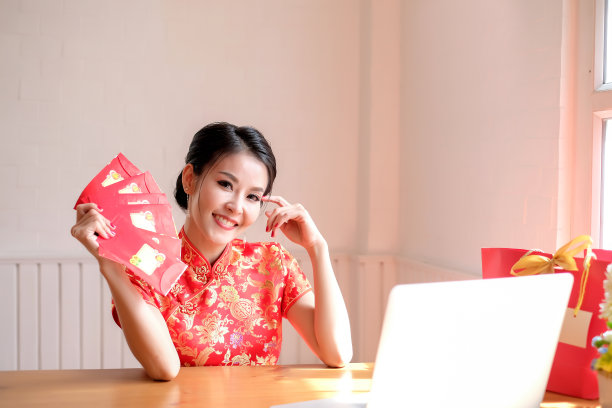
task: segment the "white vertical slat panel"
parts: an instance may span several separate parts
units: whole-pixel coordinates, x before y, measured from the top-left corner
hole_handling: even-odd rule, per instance
[[[18,313],[17,306],[18,302],[17,281],[17,267],[15,263],[9,264],[0,264],[0,320],[4,326],[0,333],[0,370],[14,370],[18,369],[18,339],[17,335],[18,331]]]
[[[102,306],[101,285],[104,284],[102,276],[96,263],[85,262],[81,266],[82,273],[81,277],[82,297],[81,328],[81,337],[82,341],[81,350],[81,368],[88,369],[102,368],[102,323],[101,314]]]
[[[357,305],[355,304],[357,300],[355,294],[357,290],[356,283],[356,273],[352,267],[353,262],[350,256],[345,254],[332,257],[332,262],[335,274],[349,315],[349,319],[351,327],[351,334],[354,350],[355,348],[355,340],[358,334],[357,333],[355,321],[357,316]],[[352,361],[358,361],[355,351]]]
[[[81,300],[80,264],[76,262],[64,262],[61,267],[60,276],[60,334],[61,338],[60,357],[60,367],[63,369],[79,369],[81,365],[80,361],[81,353],[81,331],[80,324]]]
[[[332,258],[332,265],[334,269],[334,272],[345,302],[347,306],[352,303],[351,300],[352,289],[351,288],[351,284],[355,277],[351,277],[351,258],[347,255],[337,255]]]
[[[397,274],[397,265],[394,258],[389,256],[390,257],[382,257],[379,262],[382,282],[381,307],[381,313],[380,320],[382,324],[386,310],[388,299],[389,294],[393,286],[397,285],[399,280]]]
[[[287,319],[282,319],[282,335],[281,352],[278,363],[283,365],[292,364],[298,364],[299,348],[299,343],[301,340],[300,336],[297,333],[293,328]]]
[[[59,286],[59,266],[58,262],[41,262],[40,267],[40,369],[60,369],[60,363],[59,356],[60,354],[60,318],[59,295],[60,291]]]
[[[358,257],[359,265],[358,271],[359,277],[359,286],[358,329],[359,333],[358,340],[358,361],[367,362],[374,361],[380,333],[382,310],[382,278],[380,270],[380,262],[376,259],[369,257]]]
[[[306,355],[302,349],[302,345],[303,341],[299,335],[287,319],[282,319],[282,333],[281,354],[279,358],[279,364],[299,364],[304,362],[301,359],[301,355]],[[296,259],[310,282],[312,274],[309,270],[309,263],[306,264],[301,260],[308,255],[305,252],[301,253],[291,253]]]
[[[120,328],[116,324],[113,319],[111,313],[111,300],[112,298],[107,284],[101,285],[102,295],[101,317],[102,325],[102,368],[121,368],[122,358],[121,344],[123,335]]]
[[[284,319],[283,324],[283,331],[282,352],[279,360],[279,364],[298,364],[321,363],[318,359],[310,350],[288,321]],[[351,275],[351,258],[347,255],[332,256],[332,265],[349,312],[351,323],[353,339],[356,337],[355,325],[352,324],[353,318],[356,314],[351,308],[351,297],[352,287],[355,282],[355,274]],[[295,252],[300,255],[298,259],[302,268],[305,272],[311,283],[313,283],[310,263],[306,253]]]
[[[18,270],[18,331],[19,353],[18,369],[23,370],[34,370],[39,368],[39,316],[38,312],[39,308],[38,304],[39,300],[38,285],[38,265],[35,263],[22,263]]]
[[[314,354],[295,330],[291,326],[291,330],[294,334],[297,346],[297,351],[296,358],[298,364],[317,364],[322,363],[315,354]],[[311,285],[314,285],[314,281],[312,265],[310,261],[310,258],[305,250],[300,249],[295,251],[294,252],[294,256],[299,263],[301,268],[306,276]]]

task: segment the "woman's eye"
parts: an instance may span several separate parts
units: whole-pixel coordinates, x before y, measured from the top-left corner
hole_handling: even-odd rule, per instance
[[[258,195],[254,194],[250,194],[248,197],[248,199],[252,201],[257,202],[261,201],[261,199]]]
[[[226,189],[230,189],[231,191],[232,186],[230,182],[223,180],[219,181],[218,180],[218,184],[222,187]]]

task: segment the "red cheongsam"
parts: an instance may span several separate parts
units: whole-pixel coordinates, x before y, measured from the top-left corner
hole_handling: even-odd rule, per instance
[[[189,266],[166,296],[157,293],[145,282],[128,271],[132,281],[148,303],[158,308],[165,320],[183,366],[224,365],[273,365],[277,363],[281,348],[282,334],[282,318],[296,301],[312,288],[295,259],[281,246],[276,242],[248,243],[237,239],[229,243],[222,254],[212,267],[192,244],[181,229],[179,236],[182,240],[182,261]],[[113,306],[113,316],[118,324],[116,312]]]

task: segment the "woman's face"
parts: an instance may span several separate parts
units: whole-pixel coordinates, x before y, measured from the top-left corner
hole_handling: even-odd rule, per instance
[[[209,261],[214,261],[221,253],[228,242],[241,235],[258,217],[261,206],[261,199],[268,183],[268,174],[265,165],[251,153],[241,152],[225,156],[199,177],[193,174],[193,169],[190,165],[186,166],[183,172],[183,185],[190,196],[188,206],[188,214],[185,226],[185,231],[188,237]]]

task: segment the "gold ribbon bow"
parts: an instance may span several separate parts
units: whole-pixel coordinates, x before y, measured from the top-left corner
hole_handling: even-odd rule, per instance
[[[512,267],[510,273],[515,276],[523,276],[547,273],[554,273],[556,268],[560,268],[569,271],[578,271],[574,256],[583,251],[586,250],[583,266],[583,272],[581,278],[579,296],[574,312],[574,316],[577,316],[583,302],[590,267],[591,259],[596,258],[591,249],[592,243],[591,237],[587,235],[581,235],[558,249],[551,258],[541,255],[531,255],[536,250],[530,250],[517,261]]]

